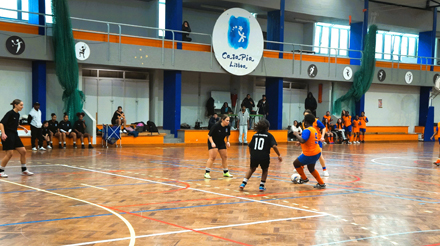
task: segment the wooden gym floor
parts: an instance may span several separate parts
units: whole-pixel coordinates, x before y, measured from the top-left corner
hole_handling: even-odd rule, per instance
[[[438,144],[412,142],[408,143],[368,143],[364,145],[345,145],[323,146],[330,177],[326,178],[327,190],[317,190],[312,187],[315,183],[313,177],[306,171],[311,183],[303,185],[294,185],[290,181],[293,160],[301,153],[300,149],[291,144],[279,146],[285,161],[281,164],[273,157],[265,192],[258,192],[259,171],[249,182],[244,192],[237,191],[248,165],[248,153],[246,147],[234,145],[228,150],[231,173],[235,175],[233,179],[223,179],[219,158],[212,172],[212,180],[203,180],[207,146],[138,147],[109,148],[53,150],[44,152],[28,152],[28,165],[35,175],[31,177],[21,177],[17,152],[5,171],[10,178],[0,180],[0,245],[135,245],[217,245],[440,245],[440,168],[431,164],[437,155]]]

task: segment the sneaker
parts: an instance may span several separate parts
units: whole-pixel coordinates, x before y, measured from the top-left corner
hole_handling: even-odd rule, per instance
[[[361,141],[361,143],[365,143],[365,141]]]
[[[262,192],[266,190],[267,189],[263,186],[260,186],[259,189],[260,192]]]
[[[243,144],[247,146],[249,144],[246,142]]]
[[[85,149],[85,145],[82,145],[81,148],[84,149]]]
[[[37,151],[37,148],[35,147],[32,148],[33,151]]]
[[[226,173],[224,173],[223,176],[226,177],[232,178],[234,176],[228,172]]]
[[[66,144],[64,144],[63,146],[64,150],[66,148]]]
[[[121,131],[124,133],[127,133],[127,130],[125,128]]]
[[[351,145],[353,143],[351,142],[347,142],[347,144]]]
[[[47,150],[43,147],[40,147],[39,150],[41,151],[45,151]]]
[[[322,184],[322,185],[318,183],[313,187],[318,189],[322,189],[326,188],[326,184]]]
[[[26,170],[22,172],[22,175],[25,176],[31,176],[35,174],[29,171],[30,170]]]
[[[323,171],[323,176],[328,177],[329,177],[329,175],[328,171]]]
[[[435,165],[440,166],[440,163],[434,163]]]
[[[8,178],[8,175],[3,172],[0,173],[0,178]]]
[[[243,190],[245,188],[246,184],[242,183],[239,187],[240,190]]]
[[[211,179],[210,173],[205,173],[204,178],[207,179]]]
[[[48,144],[47,149],[52,149],[52,147],[53,146],[49,145]]]
[[[309,179],[308,178],[304,180],[301,178],[299,179],[295,179],[294,183],[297,184],[303,184],[309,182]]]
[[[88,147],[89,149],[93,149],[94,148],[90,143]]]
[[[330,142],[330,144],[334,144],[334,142]]]
[[[62,149],[63,148],[62,144],[59,144],[59,149]]]
[[[76,150],[77,147],[75,143],[73,144],[73,148],[75,148]],[[65,146],[66,146],[66,145],[65,144]]]

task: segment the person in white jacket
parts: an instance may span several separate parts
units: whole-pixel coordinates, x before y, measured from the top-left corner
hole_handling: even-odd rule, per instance
[[[296,119],[293,123],[293,127],[292,125],[288,133],[289,140],[290,139],[296,138],[295,137],[293,133],[296,132],[301,136],[302,132],[302,130],[301,126]]]
[[[31,138],[32,150],[36,152],[38,148],[43,151],[46,150],[43,146],[42,125],[41,117],[40,104],[39,102],[34,102],[32,110],[28,113],[31,118],[30,124],[31,128]],[[36,146],[35,144],[35,140],[38,139],[38,146]]]

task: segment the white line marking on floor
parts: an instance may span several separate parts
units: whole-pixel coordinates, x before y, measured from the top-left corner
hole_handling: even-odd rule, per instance
[[[81,185],[90,187],[103,190],[107,190],[107,189],[95,186],[86,184],[81,184]]]

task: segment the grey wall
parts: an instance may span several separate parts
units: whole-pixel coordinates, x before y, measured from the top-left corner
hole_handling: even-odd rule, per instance
[[[70,12],[72,17],[84,18],[109,22],[113,22],[152,27],[158,27],[158,0],[151,1],[129,0],[119,1],[121,0],[69,0]],[[83,29],[107,32],[107,25],[105,24],[92,23],[83,21],[73,20],[72,23],[73,28],[79,29]],[[138,28],[122,27],[122,33],[132,35],[140,36],[157,37],[157,31],[140,29]],[[111,25],[111,32],[118,33],[118,25]]]
[[[211,34],[213,30],[215,23],[217,19],[220,15],[218,12],[214,12],[198,10],[191,9],[187,8],[183,8],[183,20],[189,22],[192,32]],[[211,42],[210,37],[199,35],[193,34],[189,36],[194,40],[191,41],[201,43],[206,43],[210,44]]]

